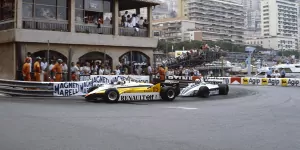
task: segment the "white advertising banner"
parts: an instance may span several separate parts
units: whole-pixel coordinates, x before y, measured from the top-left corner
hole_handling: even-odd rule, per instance
[[[88,89],[93,86],[98,86],[102,84],[111,84],[120,80],[130,79],[132,81],[138,82],[149,83],[150,81],[150,77],[148,76],[127,75],[126,75],[91,75],[90,78],[91,79],[87,81],[71,82],[54,82],[53,87],[53,95],[56,96],[79,96],[87,94]]]
[[[79,96],[87,94],[88,89],[93,86],[92,81],[80,81],[78,82],[54,82],[53,85],[53,95],[56,96],[66,96],[64,97],[73,96]]]
[[[116,82],[120,80],[124,80],[129,79],[132,81],[138,82],[149,83],[150,81],[150,77],[148,76],[129,75],[91,75],[91,79],[93,83],[93,86],[97,86],[101,84],[110,84]]]

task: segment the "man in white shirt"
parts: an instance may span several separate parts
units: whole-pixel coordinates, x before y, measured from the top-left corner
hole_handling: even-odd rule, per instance
[[[72,67],[70,68],[71,72],[75,72],[76,75],[79,75],[79,69],[75,64],[73,61],[71,64]]]
[[[44,57],[41,63],[41,69],[42,71],[41,76],[41,80],[42,82],[46,80],[44,78],[45,74],[45,73],[47,70],[46,71],[48,64],[45,58]]]
[[[66,63],[64,61],[62,64],[63,80],[63,81],[67,81],[68,69],[68,67]]]
[[[150,64],[149,63],[147,70],[149,75],[152,75],[152,68]]]
[[[121,72],[120,71],[119,66],[116,66],[115,75],[120,75]]]

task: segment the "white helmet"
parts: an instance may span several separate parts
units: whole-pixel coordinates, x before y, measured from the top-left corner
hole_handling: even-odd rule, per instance
[[[201,82],[201,80],[200,79],[196,79],[195,82],[195,84],[200,84]]]

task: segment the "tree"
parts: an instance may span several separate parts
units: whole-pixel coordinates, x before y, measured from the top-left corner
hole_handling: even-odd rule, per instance
[[[168,49],[167,52],[171,52],[172,50],[172,45],[174,50],[182,50],[184,46],[185,51],[186,50],[195,49],[201,49],[202,46],[206,44],[207,44],[211,47],[214,47],[215,45],[220,47],[224,50],[226,50],[230,52],[244,52],[246,47],[248,46],[244,45],[234,44],[233,43],[226,41],[187,41],[176,43],[166,42],[166,40],[159,40],[158,44],[157,49],[165,51]],[[268,50],[258,46],[252,46],[254,47],[258,50]]]

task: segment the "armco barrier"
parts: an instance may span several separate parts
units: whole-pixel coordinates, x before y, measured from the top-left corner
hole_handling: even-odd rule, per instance
[[[88,89],[92,86],[102,84],[106,84],[122,79],[129,77],[134,80],[144,82],[149,82],[149,76],[122,76],[112,75],[108,76],[102,75],[92,75],[88,81],[70,82],[31,82],[10,80],[6,80],[0,79],[0,93],[16,96],[36,96],[40,97],[63,96],[81,96],[86,94]],[[300,79],[294,78],[264,78],[242,77],[208,77],[203,80],[210,81],[214,81],[214,79],[223,81],[223,84],[242,85],[247,85],[270,86],[287,86],[300,87]],[[187,85],[187,84],[200,77],[189,77],[173,76],[169,76],[165,79],[170,80],[179,81],[182,88]]]
[[[0,93],[9,95],[22,96],[34,96],[49,97],[53,96],[53,83],[47,82],[28,82],[24,81],[6,80],[0,79]]]

